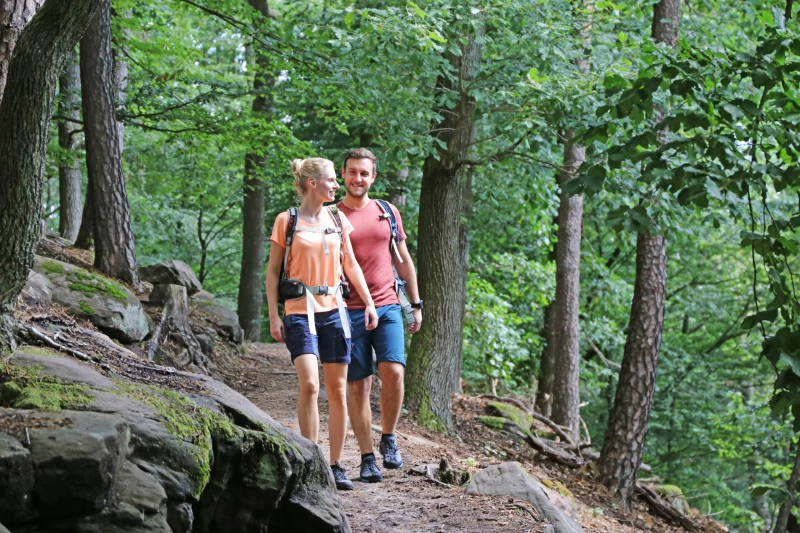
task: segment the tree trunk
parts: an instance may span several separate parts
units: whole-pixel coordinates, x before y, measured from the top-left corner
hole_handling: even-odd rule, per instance
[[[59,80],[59,88],[61,95],[59,114],[73,120],[60,119],[58,125],[59,146],[70,154],[59,166],[59,192],[60,196],[59,219],[59,232],[63,238],[74,242],[77,237],[81,222],[82,211],[81,170],[77,153],[79,142],[78,135],[81,103],[80,94],[80,70],[78,60],[77,51],[73,49],[66,67]]]
[[[20,35],[24,28],[44,3],[44,0],[0,0],[0,101],[1,103],[9,70],[9,63]]]
[[[240,325],[244,331],[244,338],[254,342],[259,340],[264,281],[264,250],[265,228],[264,214],[265,208],[263,175],[265,166],[264,148],[246,154],[244,169],[243,228],[243,249],[237,307]],[[256,46],[255,52],[254,99],[251,107],[255,116],[268,116],[272,104],[271,91],[275,80],[269,74],[270,61],[265,51]],[[257,11],[260,18],[258,27],[270,16],[267,0],[247,0],[251,7]]]
[[[418,258],[419,290],[426,303],[426,317],[419,332],[412,337],[405,382],[407,405],[416,411],[420,421],[430,427],[449,430],[452,426],[450,392],[456,389],[454,371],[461,359],[463,336],[463,309],[460,295],[465,292],[461,238],[464,195],[464,182],[470,174],[460,160],[467,159],[476,134],[474,121],[475,101],[468,93],[462,92],[455,108],[439,110],[443,120],[435,128],[437,138],[444,143],[446,149],[439,148],[439,159],[429,155],[424,162],[420,197]],[[473,79],[478,71],[482,53],[483,26],[479,25],[475,35],[470,35],[466,43],[459,43],[462,55],[451,55],[450,62],[457,80],[442,75],[436,84],[446,90],[452,90]]]
[[[659,355],[662,338],[667,273],[666,238],[661,235],[653,235],[649,233],[639,233],[637,242],[636,279],[628,332],[615,399],[598,465],[602,482],[621,497],[626,506],[630,506],[642,458],[656,376]],[[660,0],[653,8],[652,37],[658,43],[664,43],[671,47],[676,47],[680,21],[680,0]]]
[[[118,120],[119,114],[124,108],[126,100],[126,95],[128,83],[128,62],[124,59],[125,55],[112,46],[113,81],[114,91],[114,111],[119,149],[119,153],[122,154],[124,150],[124,124],[122,120]],[[112,16],[116,18],[118,15],[116,11],[112,10]],[[129,37],[127,30],[124,37]]]
[[[467,293],[466,288],[469,272],[470,229],[473,210],[473,191],[472,187],[474,167],[468,168],[463,180],[462,187],[461,225],[459,235],[459,239],[461,254],[461,263],[462,273],[461,286],[463,289],[460,295],[460,317],[462,317],[462,339],[463,337],[463,319],[465,312]],[[452,372],[451,383],[453,386],[452,392],[459,394],[463,392],[461,385],[461,376],[462,362],[461,349],[451,370]]]
[[[553,353],[554,365],[552,417],[554,422],[569,429],[575,442],[580,441],[580,409],[579,378],[580,356],[579,300],[580,288],[580,255],[583,195],[567,196],[563,191],[559,193],[558,226],[556,253],[556,293],[554,302],[553,333]],[[573,176],[585,159],[585,149],[573,142],[573,131],[569,130],[562,134],[564,145],[563,168],[558,174],[558,183],[560,187]]]
[[[109,0],[104,0],[100,9],[87,30],[80,47],[80,64],[83,99],[83,112],[85,127],[87,169],[92,190],[95,246],[95,266],[106,275],[121,279],[132,284],[137,291],[142,289],[137,270],[133,235],[125,182],[123,174],[114,99],[115,92],[111,48],[111,20]]]
[[[640,233],[637,240],[636,279],[628,332],[613,409],[611,413],[599,464],[602,482],[621,496],[626,506],[630,506],[642,457],[655,382],[662,335],[666,286],[666,240],[663,236]]]
[[[58,77],[68,57],[100,3],[99,0],[60,0],[50,2],[39,11],[31,23],[22,31],[8,66],[3,100],[0,104],[0,179],[0,290],[0,353],[13,347],[11,309],[23,287],[33,260],[34,249],[39,237],[42,194],[46,151]]]
[[[536,400],[536,407],[539,412],[546,417],[550,418],[552,413],[552,406],[554,383],[554,372],[555,362],[553,344],[555,307],[553,301],[544,309],[544,321],[542,330],[545,345],[542,350],[538,378],[538,384]]]
[[[81,219],[80,228],[74,243],[74,247],[88,250],[93,245],[94,239],[94,207],[93,195],[92,176],[89,175],[87,181],[86,200],[84,204]]]
[[[787,526],[791,514],[791,510],[795,503],[797,496],[797,485],[800,480],[800,445],[798,445],[795,454],[795,462],[789,479],[786,484],[790,497],[782,504],[776,521],[774,533],[787,533]]]

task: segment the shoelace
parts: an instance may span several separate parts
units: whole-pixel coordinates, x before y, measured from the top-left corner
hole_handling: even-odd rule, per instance
[[[395,440],[393,439],[386,439],[384,442],[384,446],[386,451],[388,452],[392,452],[393,453],[398,451],[398,446]]]

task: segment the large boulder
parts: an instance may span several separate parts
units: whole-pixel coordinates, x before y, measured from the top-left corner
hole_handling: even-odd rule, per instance
[[[47,278],[52,288],[52,301],[67,308],[75,316],[89,320],[98,328],[111,337],[124,342],[139,342],[150,333],[152,324],[137,297],[123,285],[106,277],[66,263],[40,256],[35,256],[34,270]]]
[[[48,279],[43,275],[31,270],[21,293],[21,296],[24,302],[29,305],[38,305],[44,307],[49,306],[52,298],[52,292],[51,285]]]
[[[490,466],[474,474],[466,490],[466,494],[476,494],[492,496],[510,496],[531,503],[538,513],[546,518],[551,524],[544,530],[556,533],[583,533],[583,530],[564,509],[565,505],[558,505],[560,495],[555,491],[550,490],[527,473],[519,463],[514,462]]]
[[[23,346],[14,353],[0,373],[0,497],[0,515],[5,526],[17,533],[49,531],[73,531],[81,533],[160,533],[274,531],[299,532],[350,532],[328,465],[317,445],[284,428],[240,394],[207,376],[184,374],[174,376],[190,394],[127,381],[116,375],[104,376],[97,366]],[[50,406],[51,410],[19,408],[23,406]]]
[[[202,285],[190,267],[186,264],[180,261],[174,260],[170,260],[153,265],[142,267],[139,270],[141,278],[155,285],[180,285],[186,288],[188,295],[190,296],[202,290]]]
[[[194,299],[192,303],[193,307],[211,316],[211,320],[233,343],[240,344],[243,342],[243,330],[239,324],[238,314],[213,300],[200,300]]]

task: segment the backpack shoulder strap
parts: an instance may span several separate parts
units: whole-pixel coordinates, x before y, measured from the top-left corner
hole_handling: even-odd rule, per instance
[[[297,230],[297,225],[299,217],[298,208],[289,208],[287,211],[288,217],[287,221],[286,234],[285,238],[286,242],[282,272],[281,275],[281,279],[285,279],[287,275],[288,258],[293,239]]]
[[[390,225],[391,236],[390,241],[390,254],[393,250],[399,262],[403,264],[403,260],[399,253],[397,245],[401,240],[398,229],[397,221],[393,210],[388,202],[384,200],[378,199],[376,201],[383,213],[380,217],[387,219]]]
[[[331,216],[333,219],[336,227],[336,231],[339,233],[340,239],[340,280],[343,281],[345,280],[343,265],[344,261],[344,240],[343,229],[341,221],[339,209],[335,206],[327,206]]]

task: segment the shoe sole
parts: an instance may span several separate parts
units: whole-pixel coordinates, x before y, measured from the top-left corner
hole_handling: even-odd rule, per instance
[[[385,461],[383,461],[383,467],[386,469],[399,469],[403,467],[405,463],[401,462],[398,466],[398,464],[388,463]]]
[[[350,485],[344,486],[336,485],[337,490],[354,490],[355,488],[355,486],[351,483]]]
[[[383,482],[384,478],[383,477],[377,478],[369,478],[361,477],[358,479],[362,482],[367,483],[376,483]]]

